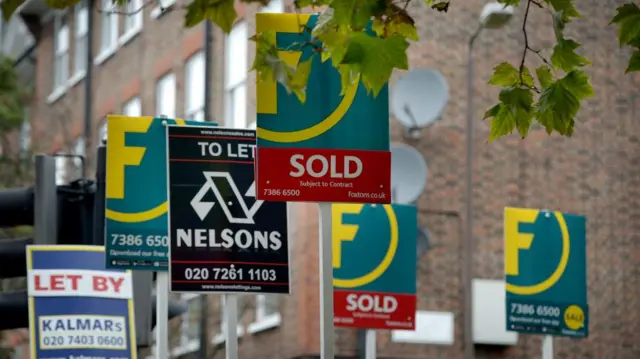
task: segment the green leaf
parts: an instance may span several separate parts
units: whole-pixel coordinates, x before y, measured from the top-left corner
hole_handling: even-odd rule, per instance
[[[334,1],[330,4],[334,10],[333,17],[337,24],[351,27],[354,31],[359,31],[365,28],[375,13],[383,12],[387,5],[387,1],[371,0],[340,0],[338,1]]]
[[[315,7],[328,5],[330,4],[332,0],[295,0],[294,3],[295,7],[299,9],[311,6],[311,7]]]
[[[563,14],[563,11],[558,11],[553,14],[553,26],[555,35],[558,42],[562,41],[564,38],[564,31],[566,23],[565,18]]]
[[[633,52],[633,53],[628,66],[625,72],[625,74],[627,73],[640,71],[640,50],[637,50]]]
[[[508,62],[503,62],[494,67],[494,72],[490,79],[488,83],[492,85],[501,86],[512,86],[518,84],[520,80],[520,76],[519,71]]]
[[[65,9],[69,7],[71,7],[75,5],[80,1],[78,0],[45,0],[45,4],[54,9]],[[3,4],[5,0],[3,0]]]
[[[11,18],[12,15],[17,9],[25,0],[3,0],[0,4],[0,9],[3,15],[4,20],[7,21]]]
[[[506,6],[512,6],[516,7],[520,4],[520,0],[498,0],[498,3],[502,4]]]
[[[311,57],[305,61],[299,63],[295,72],[291,76],[289,80],[290,86],[293,93],[297,96],[301,103],[304,103],[306,100],[306,88],[311,70],[312,61],[313,57]]]
[[[547,133],[551,134],[554,130],[563,136],[571,136],[574,130],[575,119],[580,107],[580,101],[594,95],[593,89],[589,82],[588,76],[582,70],[575,70],[553,83],[542,91],[537,106],[535,113],[536,120],[546,128]]]
[[[375,97],[388,81],[394,68],[403,69],[408,69],[408,63],[406,51],[409,44],[401,35],[395,35],[387,38],[383,38],[371,36],[364,33],[353,33],[347,41],[347,50],[341,64],[351,65],[360,72],[362,81],[366,89],[373,92]]]
[[[440,1],[440,2],[432,4],[431,7],[431,8],[436,10],[440,12],[448,12],[450,1]]]
[[[545,2],[549,4],[556,12],[562,12],[562,17],[563,15],[564,22],[569,22],[571,18],[581,18],[580,14],[574,6],[575,0],[545,0]]]
[[[194,0],[187,6],[187,10],[185,16],[185,27],[194,27],[205,19],[208,19],[218,26],[226,33],[230,32],[237,17],[237,15],[234,4],[234,0]]]
[[[520,75],[520,79],[523,85],[529,88],[533,88],[535,85],[534,79],[529,70],[525,65],[523,68],[522,66],[522,74]]]
[[[542,65],[536,69],[536,75],[540,84],[541,88],[546,88],[550,86],[553,82],[554,81],[553,76],[550,69],[547,65]]]
[[[533,108],[533,90],[519,87],[507,87],[501,90],[499,98],[501,102],[488,110],[485,114],[484,118],[492,118],[489,142],[506,135],[510,134],[516,129],[522,138],[525,138],[530,128],[533,118],[534,109]]]
[[[384,37],[389,37],[395,35],[399,35],[412,40],[418,40],[418,35],[414,20],[405,9],[401,8],[396,5],[392,5],[384,18],[374,18],[372,26],[372,30],[378,35]]]
[[[576,68],[592,64],[589,60],[574,51],[582,45],[571,39],[563,39],[554,47],[551,59],[551,64],[555,67],[567,72],[569,72]]]
[[[583,100],[595,96],[595,94],[591,84],[590,84],[588,75],[584,71],[578,70],[574,70],[569,73],[563,78],[560,81],[563,86],[569,91],[579,100]]]
[[[609,24],[615,24],[619,23],[626,18],[636,16],[640,14],[640,9],[637,4],[631,3],[627,3],[620,6],[616,9],[617,13],[614,17]]]

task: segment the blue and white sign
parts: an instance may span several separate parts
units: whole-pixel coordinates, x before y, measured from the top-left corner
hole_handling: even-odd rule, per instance
[[[32,359],[63,359],[86,358],[121,359],[136,359],[135,326],[134,321],[132,277],[130,271],[105,269],[105,257],[104,246],[49,246],[33,245],[27,247],[28,291],[29,316]]]

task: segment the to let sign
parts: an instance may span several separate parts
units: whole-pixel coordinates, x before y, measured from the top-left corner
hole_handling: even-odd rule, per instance
[[[27,246],[28,270],[28,290],[31,348],[31,358],[112,358],[135,359],[137,353],[133,307],[133,296],[132,279],[130,271],[104,269],[105,248],[101,246]]]
[[[168,126],[169,188],[170,258],[171,290],[175,292],[202,292],[289,293],[289,258],[287,234],[287,204],[283,202],[269,202],[256,199],[254,176],[255,130],[216,128]]]
[[[505,208],[504,219],[506,294],[506,330],[511,331],[559,336],[580,337],[588,337],[589,317],[587,295],[586,264],[586,217],[573,214],[535,209]]]
[[[284,88],[271,81],[264,81],[257,84],[257,178],[258,200],[363,203],[390,203],[390,172],[388,86],[384,87],[376,98],[369,94],[360,82],[354,83],[341,95],[341,76],[329,62],[322,62],[320,57],[309,47],[301,46],[310,35],[306,32],[300,33],[300,26],[314,27],[318,19],[318,15],[257,13],[256,18],[257,31],[275,31],[278,35],[278,47],[283,49],[283,59],[292,67],[303,61],[312,60],[312,67],[307,86],[307,99],[303,105],[295,96],[289,96]]]
[[[415,207],[403,205],[332,204],[332,222],[334,305],[334,322],[336,326],[370,329],[397,329],[406,330],[415,329],[416,299],[416,267],[417,213]]]

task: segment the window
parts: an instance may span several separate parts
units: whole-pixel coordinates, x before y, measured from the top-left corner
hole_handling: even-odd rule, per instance
[[[56,185],[61,185],[66,183],[67,177],[67,158],[62,156],[57,156],[59,157],[55,157],[56,177]]]
[[[125,43],[132,39],[135,35],[141,31],[143,22],[143,4],[142,0],[131,0],[125,5],[124,26],[123,34],[120,40],[121,43]]]
[[[31,145],[31,126],[30,121],[26,120],[22,123],[20,131],[20,149],[23,154],[27,153],[30,149]]]
[[[279,311],[279,295],[257,295],[256,298],[255,320],[248,328],[249,333],[254,333],[276,327],[281,323],[281,317]]]
[[[159,0],[158,3],[159,3],[151,12],[151,17],[155,19],[159,17],[175,4],[176,0]]]
[[[271,0],[268,5],[260,9],[260,12],[275,13],[280,13],[284,12],[284,1],[282,0]]]
[[[183,294],[181,298],[186,302],[188,310],[182,317],[180,333],[180,341],[177,347],[174,349],[173,354],[175,356],[183,355],[187,353],[195,351],[199,348],[200,330],[201,302],[201,296],[197,294]]]
[[[87,64],[87,44],[88,22],[88,12],[86,0],[81,0],[75,7],[75,38],[74,61],[74,76],[80,78],[85,75]]]
[[[205,99],[205,60],[203,52],[198,52],[190,58],[186,64],[185,89],[185,119],[193,121],[205,121],[204,107]]]
[[[139,97],[135,97],[131,99],[126,103],[125,104],[123,110],[123,114],[126,116],[136,117],[140,117],[142,114],[141,104],[140,99]]]
[[[246,89],[247,67],[247,49],[248,43],[247,24],[244,22],[237,24],[231,31],[227,38],[226,45],[226,59],[225,100],[226,104],[225,109],[226,126],[237,128],[244,128],[246,125]]]
[[[107,126],[107,118],[105,118],[100,128],[99,135],[100,133],[100,140],[104,142],[105,141],[107,141],[107,133],[108,135]]]
[[[74,155],[81,156],[84,158],[85,154],[85,142],[84,137],[80,136],[77,140],[75,145],[74,148]],[[73,162],[76,169],[80,169],[82,168],[83,160],[79,158],[73,158]]]
[[[69,29],[65,15],[55,16],[54,23],[54,63],[53,86],[53,92],[60,91],[64,91],[69,75]]]
[[[101,29],[100,55],[105,56],[104,54],[110,53],[116,50],[117,46],[118,28],[118,16],[113,11],[115,7],[110,0],[102,0],[102,7],[103,11],[100,13]]]
[[[225,303],[226,295],[220,296],[221,300],[220,328],[220,332],[214,336],[213,340],[214,344],[224,343],[225,339],[225,335],[224,334],[226,329],[225,320],[226,315],[225,310]],[[237,314],[238,320],[237,335],[241,337],[244,333],[244,330],[240,324],[246,308],[244,304],[246,297],[239,295],[235,295],[237,299]]]
[[[176,82],[175,75],[171,73],[164,76],[158,81],[156,91],[156,116],[164,115],[169,118],[175,118]]]

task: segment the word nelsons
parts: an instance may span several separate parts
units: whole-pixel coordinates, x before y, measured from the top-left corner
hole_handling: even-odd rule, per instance
[[[231,248],[235,246],[242,249],[249,249],[247,248],[278,250],[282,247],[281,234],[277,231],[250,231],[242,229],[235,232],[230,229],[223,229],[218,237],[215,229],[176,229],[177,247]]]

